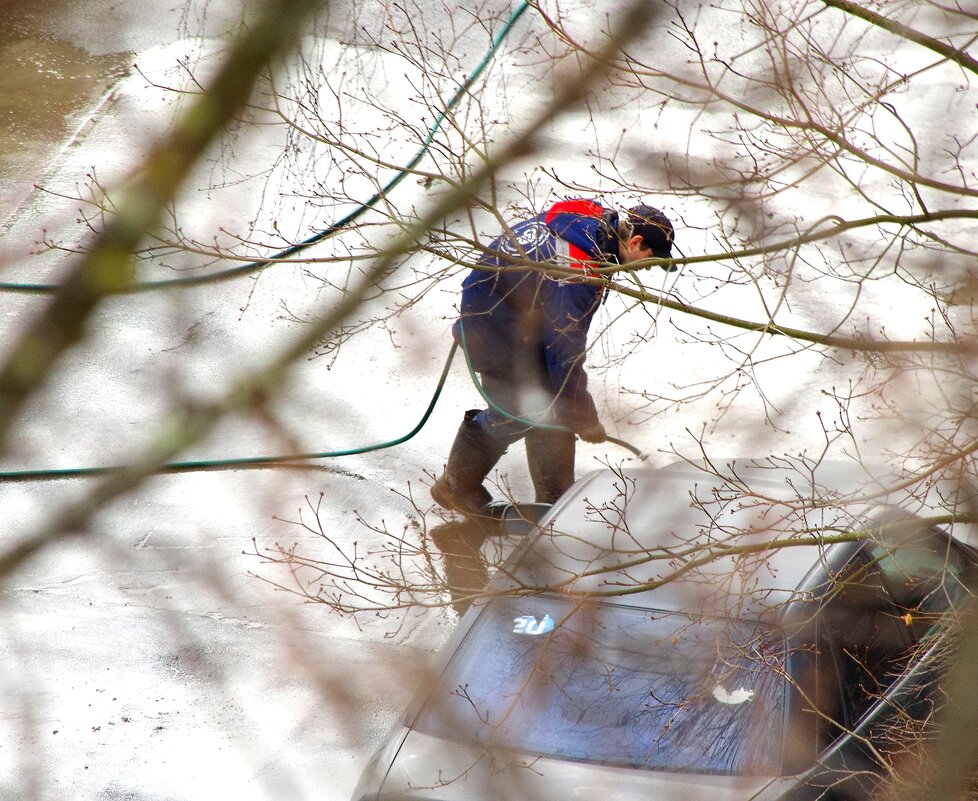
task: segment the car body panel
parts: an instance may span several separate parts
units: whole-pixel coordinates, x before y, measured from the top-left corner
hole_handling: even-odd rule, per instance
[[[403,728],[391,736],[403,741],[393,767],[386,777],[383,798],[419,801],[436,798],[440,801],[481,801],[504,798],[522,801],[552,801],[557,798],[578,801],[646,801],[654,799],[708,798],[713,801],[751,798],[772,782],[772,777],[736,777],[642,771],[545,758],[503,749],[485,749],[476,744],[449,741]]]
[[[534,560],[532,544],[522,556],[514,579],[530,588],[547,586],[591,597],[614,596],[627,603],[665,609],[699,608],[706,615],[760,617],[795,597],[797,588],[817,557],[820,545],[801,546],[810,553],[804,556],[796,546],[769,552],[763,549],[767,543],[790,536],[794,531],[850,527],[852,518],[823,509],[809,509],[795,503],[799,486],[787,486],[763,475],[751,482],[752,490],[765,493],[752,502],[727,502],[714,498],[712,485],[694,471],[675,469],[671,471],[596,471],[578,482],[540,524],[544,531],[536,540],[545,549],[557,548],[562,558],[559,566],[549,559]],[[688,560],[698,550],[707,559],[680,582],[662,582],[673,573],[679,559]],[[736,545],[737,552],[725,557],[722,551]],[[501,578],[493,589],[501,589],[507,579]],[[780,507],[771,499],[785,499]],[[747,611],[745,601],[757,606]]]

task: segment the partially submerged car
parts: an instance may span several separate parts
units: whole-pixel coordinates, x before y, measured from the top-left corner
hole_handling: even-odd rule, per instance
[[[702,466],[596,471],[578,482],[531,531],[464,616],[442,654],[438,677],[405,714],[363,772],[353,801],[438,800],[602,801],[660,798],[721,799],[853,799],[867,797],[916,723],[928,719],[939,699],[938,680],[947,658],[949,619],[978,582],[978,551],[922,517],[919,498],[879,487],[855,503],[834,500],[868,482],[858,469],[824,464],[813,470],[733,463],[720,475]]]

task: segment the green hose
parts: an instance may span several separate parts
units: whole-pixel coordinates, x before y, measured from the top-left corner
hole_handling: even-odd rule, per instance
[[[443,390],[459,344],[453,342],[434,392],[424,413],[416,425],[407,433],[394,439],[372,444],[335,450],[284,455],[184,461],[165,464],[158,470],[159,474],[235,469],[274,465],[282,465],[303,461],[343,457],[392,448],[413,438],[427,423]],[[121,466],[4,471],[0,473],[0,482],[13,481],[28,481],[86,477],[95,477],[126,469]],[[493,402],[486,392],[472,366],[471,358],[464,344],[464,329],[462,329],[463,348],[469,373],[478,391],[489,405],[497,412],[525,425],[560,431],[571,430],[558,425],[539,423],[524,419],[503,409]],[[648,456],[627,441],[608,436],[607,441],[626,449],[643,461]]]
[[[265,259],[207,275],[140,283],[129,288],[126,292],[138,292],[176,287],[186,287],[221,281],[252,274],[324,240],[352,223],[395,188],[425,156],[448,114],[461,100],[482,74],[517,21],[530,5],[525,0],[519,4],[495,36],[490,47],[479,62],[453,94],[430,128],[418,152],[384,187],[349,214],[308,238]],[[425,413],[415,428],[402,437],[381,443],[333,451],[276,456],[267,456],[233,459],[176,462],[160,468],[162,473],[241,468],[352,455],[393,447],[410,439],[425,425],[441,392],[456,349],[453,345],[435,392]],[[79,468],[27,470],[0,472],[0,481],[33,480],[99,476],[122,469],[118,467],[87,467]],[[60,289],[60,285],[0,282],[0,290],[28,294],[52,294]]]
[[[264,456],[209,460],[182,461],[165,464],[157,472],[161,474],[183,472],[232,469],[270,465],[280,465],[294,462],[348,456],[386,449],[399,445],[413,438],[426,424],[444,387],[458,345],[454,342],[426,411],[417,424],[406,434],[395,439],[374,444],[336,450],[275,456]],[[98,476],[125,469],[119,466],[9,471],[0,473],[0,481],[18,481]]]

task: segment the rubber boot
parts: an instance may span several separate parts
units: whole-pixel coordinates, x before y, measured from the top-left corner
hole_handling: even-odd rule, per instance
[[[525,442],[528,466],[535,492],[535,500],[539,503],[553,504],[575,481],[576,436],[571,431],[558,431],[536,428],[526,433]]]
[[[458,430],[443,475],[431,486],[431,496],[437,504],[447,509],[467,515],[479,515],[492,500],[492,496],[482,483],[506,450],[506,445],[491,438],[473,418],[481,410],[468,410]]]

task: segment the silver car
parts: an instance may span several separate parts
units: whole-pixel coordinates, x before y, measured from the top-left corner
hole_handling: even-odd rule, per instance
[[[889,756],[933,711],[936,681],[947,652],[949,615],[976,585],[977,551],[925,520],[925,502],[906,490],[888,492],[882,482],[857,466],[730,463],[722,472],[686,463],[663,469],[601,470],[584,477],[535,525],[522,522],[512,506],[492,535],[528,534],[463,617],[442,654],[437,679],[414,703],[365,768],[353,801],[496,801],[636,801],[648,799],[856,799],[870,795]],[[836,500],[857,490],[857,501]]]

